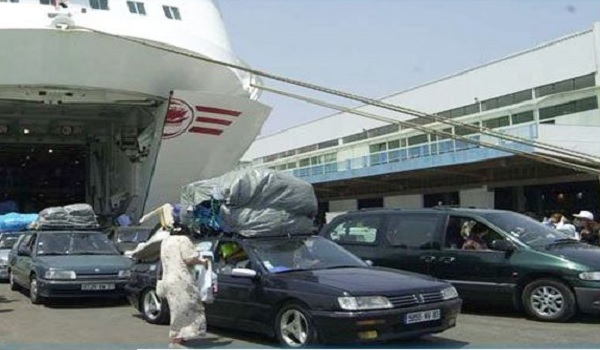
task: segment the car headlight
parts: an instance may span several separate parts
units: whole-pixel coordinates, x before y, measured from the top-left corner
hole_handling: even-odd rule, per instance
[[[393,308],[392,304],[386,297],[380,296],[365,296],[361,297],[338,297],[338,303],[340,307],[344,310],[354,311],[359,310],[386,309]]]
[[[44,277],[47,279],[76,279],[76,274],[74,271],[66,270],[59,270],[51,269],[47,271],[46,270]]]
[[[600,272],[596,271],[597,272],[584,272],[579,274],[579,278],[582,280],[589,281],[600,281]]]
[[[127,269],[129,270],[120,270],[118,273],[118,278],[130,278],[131,276],[131,270]]]
[[[442,289],[441,293],[443,300],[447,300],[451,299],[458,298],[459,295],[455,287],[451,286],[443,289]]]

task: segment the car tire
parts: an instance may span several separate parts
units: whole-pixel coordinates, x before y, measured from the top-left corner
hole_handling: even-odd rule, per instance
[[[39,289],[38,285],[37,276],[34,274],[32,274],[30,279],[29,294],[30,299],[33,305],[34,304],[43,304],[45,300],[44,299],[44,298],[39,295]]]
[[[524,309],[529,316],[539,321],[556,322],[563,322],[568,320],[575,315],[577,310],[576,301],[574,294],[569,287],[562,282],[554,279],[538,279],[527,284],[522,293],[522,301]]]
[[[9,271],[9,280],[10,290],[13,291],[17,291],[20,289],[18,285],[14,280],[14,275],[13,277],[12,271]]]
[[[317,330],[312,321],[312,317],[308,308],[298,303],[287,303],[280,309],[275,318],[274,330],[277,340],[282,347],[291,348],[302,348],[316,343],[318,338]]]
[[[140,310],[145,321],[152,324],[168,324],[170,320],[170,313],[167,302],[156,295],[155,289],[149,288],[142,293],[140,301]]]

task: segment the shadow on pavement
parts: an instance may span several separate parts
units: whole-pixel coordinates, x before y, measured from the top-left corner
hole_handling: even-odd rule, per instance
[[[44,304],[46,307],[58,309],[81,308],[101,308],[118,307],[128,305],[126,298],[70,298],[68,299],[55,299],[48,301]]]
[[[17,300],[12,299],[8,299],[7,297],[0,295],[0,303],[10,303],[15,301]]]
[[[491,305],[470,303],[472,304],[463,304],[462,311],[460,311],[464,314],[476,315],[480,316],[501,317],[505,318],[525,320],[529,319],[533,322],[545,323],[542,321],[537,321],[529,318],[524,311],[520,311],[509,305]],[[579,313],[566,323],[598,324],[600,324],[600,317],[593,315],[583,314]]]

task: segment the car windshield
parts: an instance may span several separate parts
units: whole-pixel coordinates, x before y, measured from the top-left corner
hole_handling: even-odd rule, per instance
[[[569,236],[549,227],[545,226],[539,222],[527,216],[521,214],[510,212],[503,212],[499,213],[491,213],[482,215],[487,220],[513,237],[528,245],[535,246],[542,246],[554,243],[560,241],[570,241]]]
[[[117,238],[118,242],[125,243],[138,243],[147,241],[149,236],[151,232],[151,229],[139,229],[137,230],[121,231],[117,233]]]
[[[60,232],[58,233],[51,233],[41,234],[37,242],[37,255],[118,255],[119,253],[111,242],[101,232]]]
[[[255,253],[262,264],[269,272],[276,273],[305,270],[311,270],[326,269],[346,267],[364,267],[368,265],[364,262],[335,243],[321,237],[313,236],[308,237],[301,237],[289,239],[273,240],[258,240],[252,243],[251,245]]]
[[[19,234],[9,234],[11,235],[4,234],[0,239],[0,249],[12,249],[12,248],[17,241],[19,237]]]

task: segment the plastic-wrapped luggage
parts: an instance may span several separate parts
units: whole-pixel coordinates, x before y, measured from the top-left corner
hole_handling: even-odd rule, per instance
[[[28,214],[14,213],[15,212],[2,215],[0,215],[0,232],[19,231],[26,230],[31,223],[37,220],[39,214]]]
[[[89,229],[93,229],[99,227],[94,210],[89,204],[82,203],[78,204],[74,204],[61,207],[50,207],[43,210],[39,213],[39,217],[34,226],[38,229],[59,229],[66,228]]]
[[[195,182],[182,188],[181,203],[187,209],[182,218],[183,223],[193,226],[194,222],[198,220],[198,206],[204,206],[211,209],[211,213],[218,216],[213,222],[223,222],[223,231],[236,232],[245,236],[295,234],[305,234],[313,231],[313,219],[317,212],[317,200],[312,185],[291,175],[271,170],[252,169],[232,172],[216,178]],[[215,201],[220,204],[215,211],[213,204]],[[206,220],[206,216],[199,219]]]

